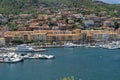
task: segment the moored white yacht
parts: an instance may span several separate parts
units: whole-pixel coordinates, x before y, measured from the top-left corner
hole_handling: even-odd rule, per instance
[[[15,50],[17,52],[35,52],[46,51],[46,49],[35,49],[30,46],[29,46],[26,44],[20,44],[22,45],[18,45]]]
[[[15,50],[15,51],[22,52],[30,52],[35,50],[32,48],[33,47],[28,46],[25,44],[20,44],[22,45],[18,45]]]

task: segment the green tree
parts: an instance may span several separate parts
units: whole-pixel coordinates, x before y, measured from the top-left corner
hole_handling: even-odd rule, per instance
[[[116,30],[120,27],[117,21],[115,21],[114,24],[114,29]]]
[[[59,80],[75,80],[73,76],[69,76],[71,77],[65,77]]]

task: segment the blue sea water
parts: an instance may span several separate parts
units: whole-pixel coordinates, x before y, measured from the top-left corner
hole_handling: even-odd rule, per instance
[[[29,60],[27,59],[22,62],[17,63],[13,64],[4,63],[0,63],[0,80],[59,80],[64,77],[74,76],[75,80],[120,80],[120,51],[119,49],[115,50],[111,50],[94,48],[88,48],[79,47],[75,48],[51,48],[47,49],[50,50],[41,54],[51,54],[55,55],[55,59],[49,60],[33,59]]]

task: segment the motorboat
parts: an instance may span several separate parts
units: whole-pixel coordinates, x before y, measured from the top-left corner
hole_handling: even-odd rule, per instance
[[[75,44],[68,42],[69,43],[65,43],[64,46],[65,47],[76,47],[76,44]]]
[[[52,59],[56,57],[53,55],[39,55],[40,59]]]
[[[31,53],[22,55],[25,59],[39,59],[39,57],[40,59],[39,54],[32,54]]]
[[[3,54],[0,58],[0,63],[14,63],[19,62],[23,60],[23,57],[17,54],[13,53],[9,53],[7,54]]]
[[[39,52],[48,51],[45,49],[40,48],[42,49],[34,49],[34,52]]]

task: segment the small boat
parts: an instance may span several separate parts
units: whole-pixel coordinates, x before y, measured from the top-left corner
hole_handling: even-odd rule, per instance
[[[10,53],[8,54],[6,56],[6,54],[1,57],[0,58],[0,63],[14,63],[19,62],[23,60],[23,57],[14,53]]]
[[[25,54],[23,57],[26,59],[39,59],[39,57],[40,59],[39,54]]]
[[[48,51],[45,49],[40,48],[42,49],[34,49],[34,52],[39,52]]]
[[[53,55],[40,55],[40,59],[52,59],[56,57]]]
[[[76,44],[75,44],[68,42],[69,43],[65,43],[64,46],[65,47],[71,48],[76,47]]]

